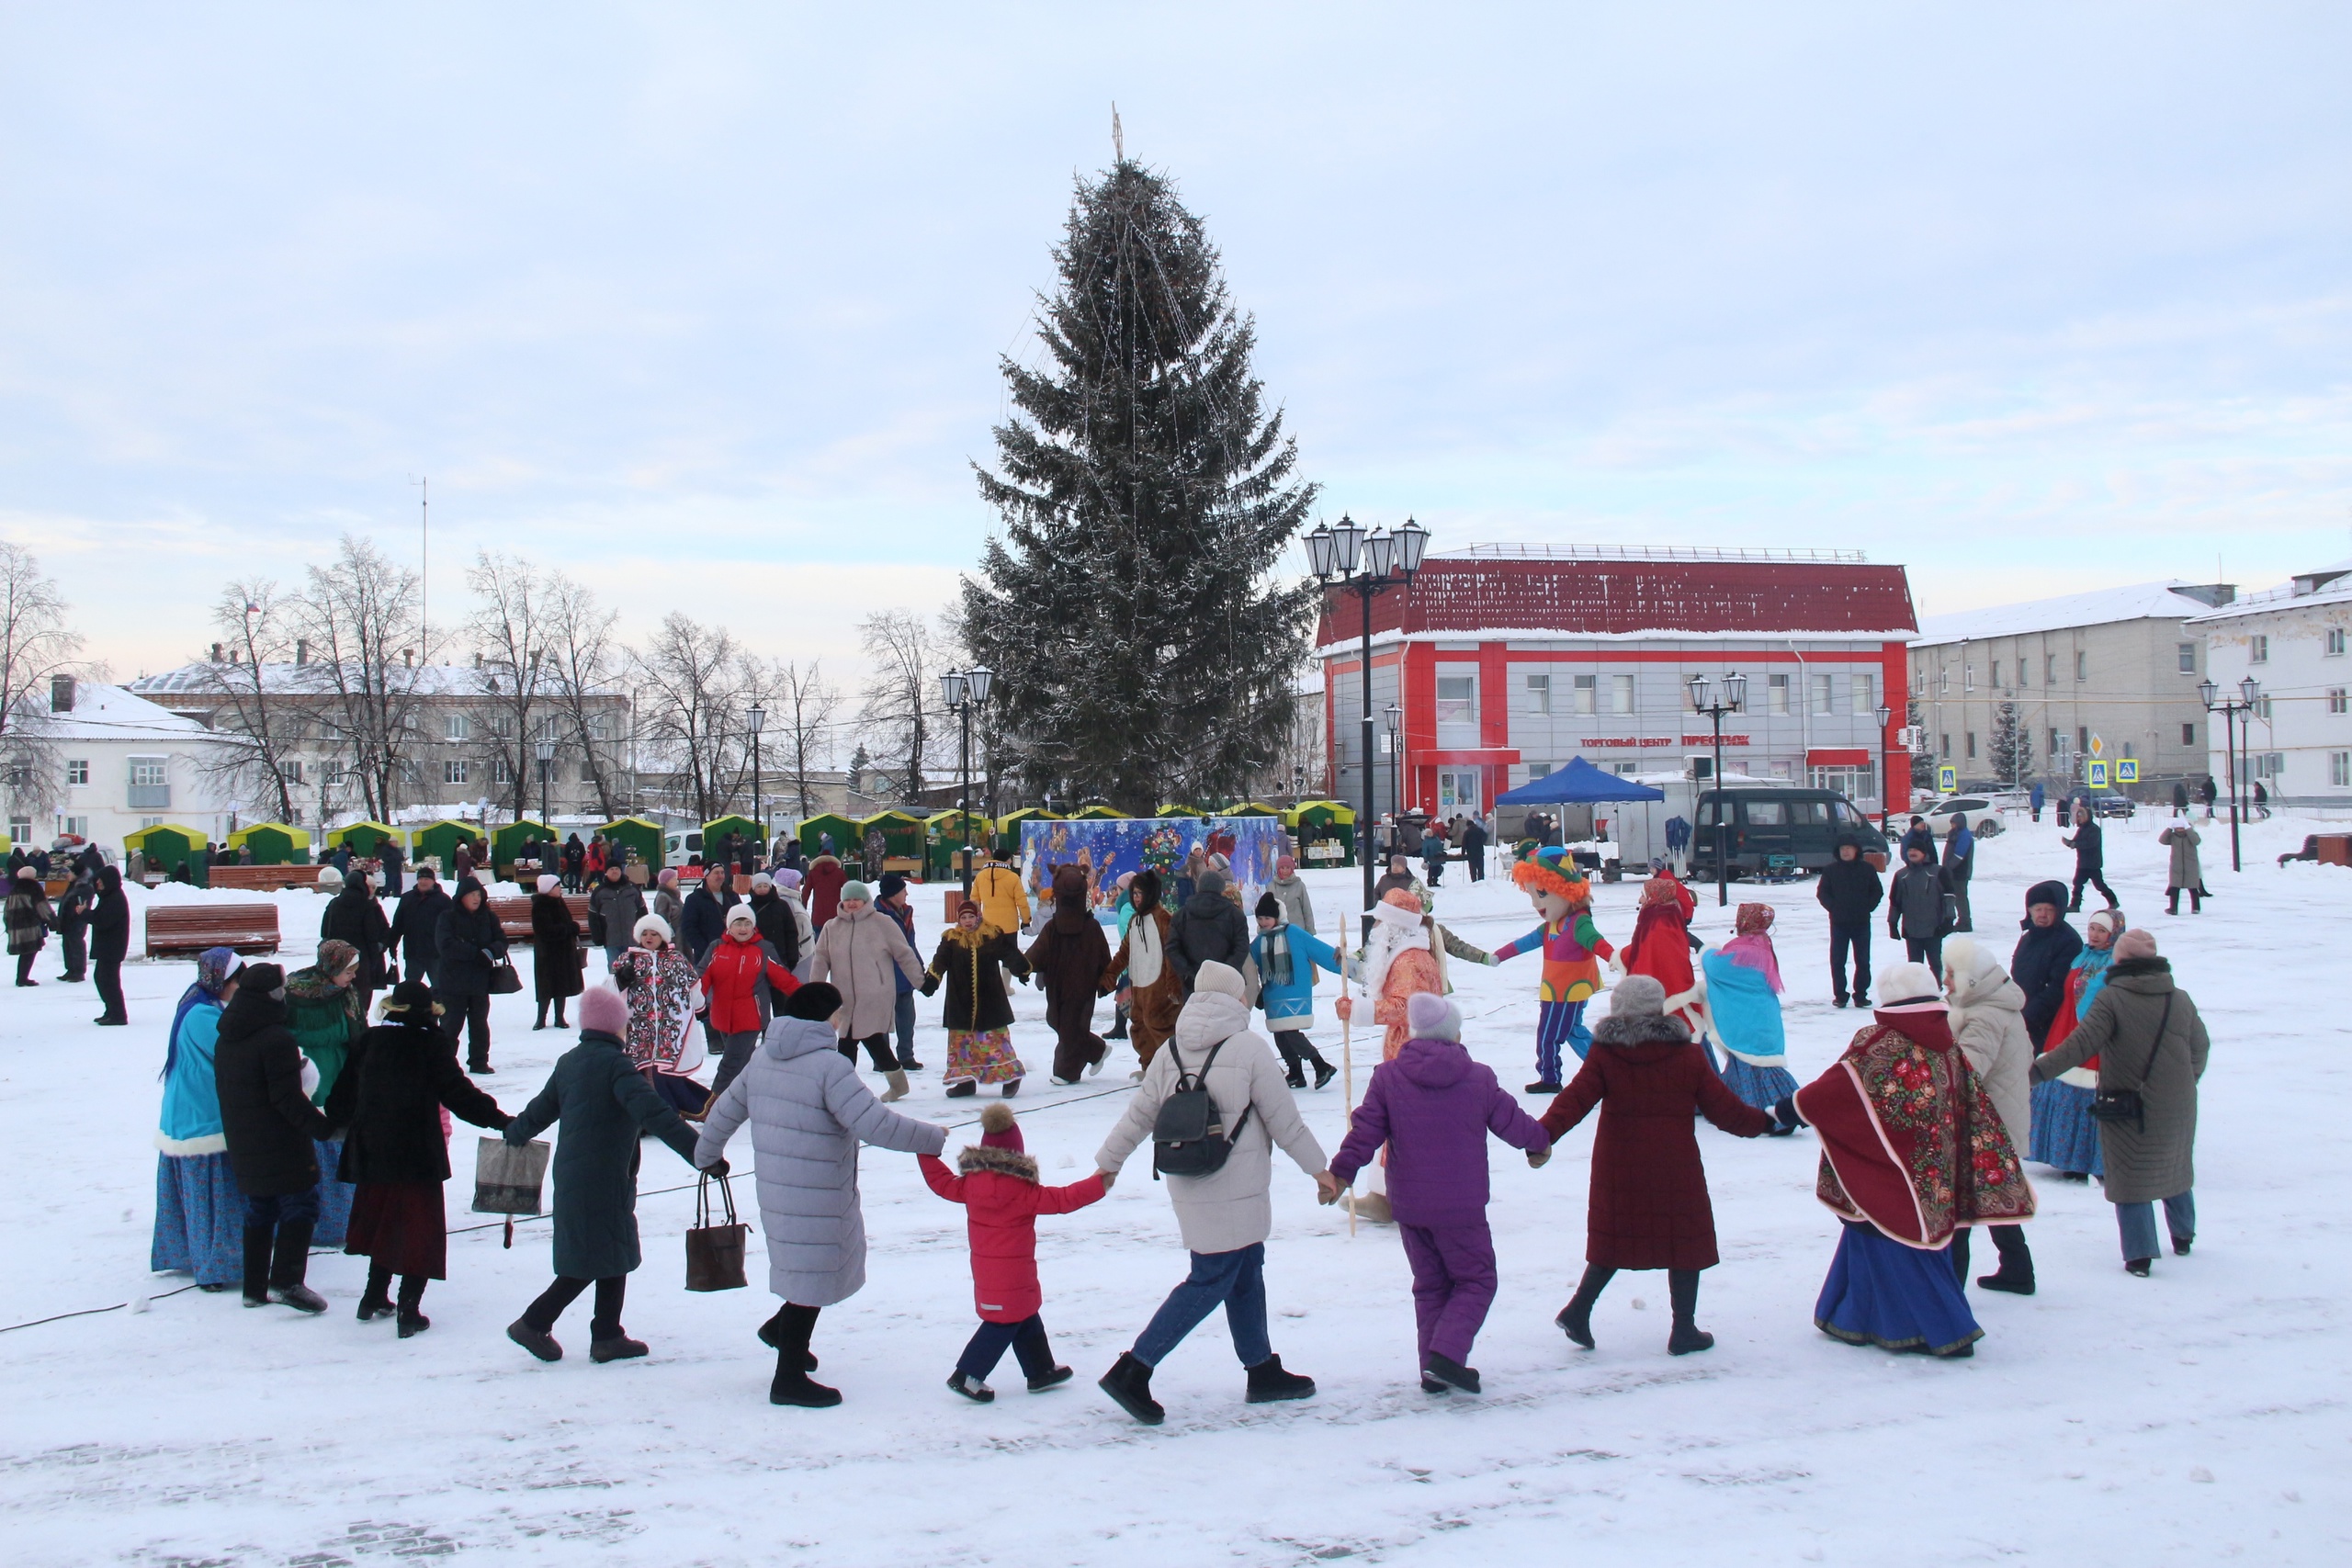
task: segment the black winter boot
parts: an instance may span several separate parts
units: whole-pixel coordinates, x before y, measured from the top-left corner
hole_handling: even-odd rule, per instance
[[[778,1364],[771,1382],[770,1403],[775,1405],[812,1408],[828,1408],[841,1404],[842,1396],[838,1390],[814,1382],[804,1370],[798,1370],[795,1363],[806,1356],[805,1349],[789,1347],[778,1352]]]
[[[1668,1346],[1669,1354],[1679,1356],[1710,1349],[1714,1344],[1714,1337],[1695,1326],[1695,1306],[1701,1273],[1696,1269],[1673,1269],[1668,1271],[1669,1292],[1673,1319]]]
[[[1427,1356],[1424,1364],[1424,1378],[1434,1377],[1453,1388],[1475,1393],[1481,1393],[1481,1381],[1477,1371],[1433,1351]]]
[[[781,1308],[757,1330],[757,1337],[771,1349],[780,1350],[785,1347],[786,1329],[786,1314],[792,1310],[788,1304]],[[819,1359],[813,1353],[804,1351],[804,1370],[813,1371],[819,1368]]]
[[[1977,1278],[1976,1283],[1983,1289],[2028,1296],[2034,1294],[2036,1287],[2033,1263],[2021,1227],[2011,1225],[1987,1226],[1998,1249],[2000,1260],[1996,1272]]]
[[[1595,1341],[1590,1327],[1590,1314],[1600,1295],[1616,1271],[1612,1268],[1589,1263],[1574,1296],[1555,1317],[1555,1323],[1573,1342],[1587,1349],[1595,1348]]]
[[[364,1323],[373,1321],[376,1317],[391,1315],[395,1310],[390,1297],[392,1271],[389,1267],[371,1260],[366,1286],[356,1310],[356,1320]]]
[[[268,1304],[269,1272],[275,1226],[248,1224],[243,1232],[243,1294],[245,1304],[251,1308]]]
[[[407,1338],[430,1328],[430,1319],[421,1313],[421,1300],[428,1282],[427,1277],[421,1275],[406,1275],[401,1277],[397,1310],[397,1332],[400,1338]]]
[[[326,1311],[327,1303],[305,1284],[308,1249],[314,1227],[314,1222],[281,1223],[277,1228],[270,1269],[271,1299],[306,1314],[316,1314]]]
[[[1144,1425],[1158,1426],[1164,1421],[1164,1408],[1151,1397],[1150,1383],[1153,1369],[1128,1352],[1123,1354],[1109,1371],[1099,1381],[1098,1385],[1134,1419]]]
[[[1312,1378],[1284,1371],[1278,1355],[1270,1355],[1265,1361],[1246,1369],[1247,1385],[1246,1402],[1252,1404],[1299,1400],[1312,1397],[1317,1390]]]

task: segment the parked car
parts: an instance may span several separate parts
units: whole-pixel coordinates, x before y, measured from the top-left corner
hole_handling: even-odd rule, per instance
[[[1953,795],[1909,812],[1890,815],[1885,835],[1890,842],[1899,841],[1907,830],[1910,816],[1922,816],[1939,841],[1948,834],[1953,816],[1965,815],[1971,830],[1979,838],[1996,836],[2006,828],[1997,813],[2004,796],[1997,795]]]
[[[2094,817],[2130,819],[2136,814],[2137,803],[2127,795],[2109,794],[2089,797]]]
[[[1733,878],[1768,875],[1775,873],[1816,872],[1830,862],[1841,839],[1875,831],[1875,825],[1840,792],[1820,788],[1768,786],[1707,790],[1698,797],[1696,824],[1691,838],[1690,869],[1694,881],[1715,875],[1718,809],[1728,810],[1722,825],[1725,863]]]
[[[670,830],[664,838],[665,863],[672,866],[691,867],[702,863],[703,834],[699,829]]]

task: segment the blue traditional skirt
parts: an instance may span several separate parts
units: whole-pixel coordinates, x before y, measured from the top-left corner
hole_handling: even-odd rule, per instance
[[[1800,1086],[1785,1067],[1758,1067],[1732,1054],[1720,1070],[1724,1082],[1741,1100],[1757,1109],[1770,1111],[1783,1099],[1793,1096]]]
[[[2030,1158],[2064,1172],[2103,1177],[2104,1169],[2098,1124],[2089,1112],[2097,1091],[2054,1079],[2034,1085],[2030,1092]]]
[[[334,1179],[344,1145],[342,1138],[314,1143],[322,1174],[317,1188],[320,1213],[311,1238],[313,1247],[338,1247],[344,1246],[356,1186]]]
[[[158,1271],[189,1271],[202,1286],[236,1285],[243,1280],[243,1234],[247,1201],[235,1182],[226,1152],[197,1156],[159,1155],[155,1219],[150,1268]]]
[[[1849,1344],[1947,1357],[1963,1350],[1982,1336],[1955,1276],[1949,1246],[1930,1251],[1907,1247],[1888,1238],[1868,1224],[1841,1221],[1842,1235],[1815,1310],[1815,1325],[1824,1332]]]

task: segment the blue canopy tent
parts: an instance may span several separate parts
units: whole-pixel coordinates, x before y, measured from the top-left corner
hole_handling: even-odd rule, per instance
[[[1560,769],[1495,796],[1497,807],[1561,804],[1589,804],[1604,802],[1662,801],[1667,797],[1663,790],[1602,771],[1578,755]]]

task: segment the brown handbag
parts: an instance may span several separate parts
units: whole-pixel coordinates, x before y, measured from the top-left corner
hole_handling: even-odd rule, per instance
[[[746,1224],[739,1223],[728,1177],[718,1178],[726,1223],[713,1225],[709,1196],[711,1175],[703,1172],[697,1185],[695,1225],[685,1233],[686,1266],[686,1291],[715,1292],[745,1287]]]

